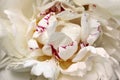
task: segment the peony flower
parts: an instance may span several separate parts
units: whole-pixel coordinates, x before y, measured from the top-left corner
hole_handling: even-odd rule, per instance
[[[110,5],[103,5],[101,1],[91,0],[91,2],[84,0],[38,0],[32,1],[34,0],[28,0],[24,1],[19,6],[20,0],[16,0],[15,2],[8,2],[8,5],[4,7],[4,6],[1,7],[0,18],[1,16],[0,23],[0,51],[0,70],[1,68],[0,75],[3,80],[120,80],[120,67],[119,63],[120,59],[119,54],[120,56],[120,38],[119,40],[120,31],[119,16],[116,11],[111,13]],[[1,3],[7,3],[7,2],[1,1]],[[110,2],[117,3],[111,0]],[[17,4],[15,5],[12,4]]]

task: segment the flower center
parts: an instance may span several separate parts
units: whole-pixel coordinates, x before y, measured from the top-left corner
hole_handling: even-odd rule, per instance
[[[66,69],[75,62],[72,62],[72,59],[80,52],[81,48],[87,47],[88,46],[94,43],[94,41],[98,38],[100,31],[100,25],[97,21],[97,20],[89,18],[87,14],[82,15],[82,17],[78,20],[82,22],[79,25],[83,26],[82,27],[78,26],[78,23],[76,24],[76,22],[69,20],[71,21],[65,21],[67,24],[67,22],[72,23],[70,22],[75,23],[73,24],[80,28],[73,28],[73,30],[76,29],[80,29],[80,36],[78,34],[77,36],[81,38],[79,39],[78,37],[78,43],[76,39],[74,40],[73,41],[74,37],[69,37],[70,32],[66,33],[62,33],[62,29],[64,28],[64,24],[62,24],[63,26],[58,30],[55,30],[59,28],[57,27],[56,27],[60,21],[60,20],[56,18],[56,15],[65,10],[61,3],[60,2],[56,2],[55,4],[44,11],[41,12],[38,16],[36,20],[36,25],[35,30],[32,37],[34,39],[29,40],[28,44],[30,49],[33,50],[37,49],[41,49],[44,55],[36,57],[38,58],[36,59],[40,61],[51,60],[49,59],[54,58],[57,63],[58,63],[61,68]],[[89,54],[86,54],[86,55],[82,57],[81,61],[86,59]],[[85,10],[88,10],[89,8],[89,6],[84,4]],[[57,32],[58,31],[58,35],[57,33],[58,36],[54,36],[53,33]],[[43,51],[43,49],[46,45],[46,51]],[[75,39],[77,33],[75,33]],[[93,7],[96,7],[94,4]],[[80,37],[81,35],[83,37]],[[51,43],[50,40],[50,38],[51,39]],[[68,29],[69,31],[69,26]],[[61,33],[59,33],[60,32],[61,30]],[[59,39],[54,39],[57,38]],[[58,23],[56,23],[57,21]],[[90,24],[90,28],[89,26]],[[75,26],[71,26],[73,27]],[[85,34],[85,38],[84,36]],[[52,38],[50,37],[54,37]]]

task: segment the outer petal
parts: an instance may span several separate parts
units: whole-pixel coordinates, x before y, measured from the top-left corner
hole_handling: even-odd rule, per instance
[[[120,17],[119,12],[120,14],[119,10],[120,12],[120,6],[119,8],[120,5],[117,3],[120,3],[120,1],[118,0],[109,0],[103,1],[105,0],[90,0],[92,1],[86,0],[73,0],[76,4],[82,6],[80,5],[91,4],[96,4],[102,7],[111,13],[117,18],[120,19]],[[110,3],[111,4],[106,4],[106,3]]]
[[[0,34],[0,45],[2,50],[3,48],[3,51],[6,51],[4,52],[11,56],[18,57],[19,58],[23,56],[23,55],[18,52],[15,47],[13,42],[14,42],[12,35],[11,36],[12,32],[10,25],[11,27],[11,25],[9,21],[4,19],[0,19],[0,29],[1,27]]]
[[[27,50],[26,38],[25,37],[26,31],[29,21],[24,17],[20,11],[12,11],[6,10],[5,12],[8,16],[9,20],[10,18],[11,23],[12,23],[12,29],[10,29],[11,28],[10,26],[11,26],[11,25],[9,26],[10,32],[12,33],[12,37],[15,39],[13,39],[14,43],[13,44],[16,48],[19,53],[23,54],[27,54],[28,53]]]
[[[33,8],[32,10],[33,5],[35,2],[35,0],[25,0],[27,1],[21,0],[23,1],[19,0],[15,0],[9,1],[10,0],[3,1],[5,0],[0,0],[0,17],[2,17],[6,18],[6,15],[4,14],[4,10],[8,9],[11,10],[21,10],[26,17],[31,17],[33,15],[32,12]],[[20,5],[20,3],[21,3],[21,4]]]
[[[31,75],[32,74],[36,76],[38,76],[43,75],[45,78],[56,79],[59,73],[59,70],[54,59],[50,59],[52,60],[48,60],[46,61],[40,62],[36,60],[28,60],[20,62],[13,63],[9,65],[8,65],[7,69],[11,70],[15,72],[26,72],[31,71]]]
[[[91,68],[93,69],[87,73],[84,77],[85,80],[90,79],[96,80],[97,79],[107,80],[111,79],[112,80],[116,80],[117,78],[115,75],[113,65],[111,63],[110,58],[109,60],[101,57],[96,56],[92,56],[94,57],[89,58],[89,62],[91,59],[93,63],[94,62],[93,66],[91,66],[95,68]]]
[[[54,60],[50,60],[50,61],[39,62],[35,65],[33,65],[31,72],[31,74],[35,74],[33,75],[39,76],[43,74],[46,78],[56,79],[58,74],[58,69],[56,64]]]
[[[2,69],[1,68],[0,73],[1,80],[30,80],[31,79],[31,75],[28,73],[21,73],[10,71],[5,69]]]
[[[4,50],[0,49],[0,69],[4,68],[5,67],[11,62],[10,58],[6,53]]]
[[[112,18],[109,19],[104,21],[105,22],[101,21],[102,22],[104,27],[103,28],[103,35],[97,40],[96,45],[103,47],[109,54],[119,61],[120,61],[119,53],[120,51],[120,45],[119,47],[120,43],[120,36],[119,25],[120,25],[118,21],[116,19]]]

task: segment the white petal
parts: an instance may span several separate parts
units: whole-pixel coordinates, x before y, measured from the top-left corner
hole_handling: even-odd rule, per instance
[[[76,62],[84,58],[88,53],[88,51],[86,47],[81,49],[80,49],[76,56],[73,58],[72,62]]]
[[[68,69],[64,70],[61,69],[61,71],[64,75],[65,74],[73,76],[81,76],[81,77],[85,74],[87,69],[86,68],[86,63],[84,62],[79,62],[72,64]]]
[[[72,57],[75,52],[76,52],[77,48],[77,42],[73,42],[73,45],[71,46],[66,46],[66,48],[62,47],[59,47],[59,53],[58,54],[62,60],[63,59],[65,61]]]
[[[40,76],[42,74],[47,78],[53,78],[53,79],[57,77],[58,73],[58,70],[56,64],[54,60],[50,60],[50,61],[39,62],[38,64],[34,65],[31,71],[31,73],[37,76]]]
[[[65,24],[67,25],[60,31],[64,33],[71,38],[72,38],[73,41],[75,41],[79,42],[80,40],[80,34],[81,32],[80,31],[81,29],[79,25],[73,24],[67,23],[69,24]]]
[[[103,57],[109,58],[109,56],[107,52],[102,48],[96,48],[97,54],[102,56]]]
[[[77,48],[77,42],[73,41],[72,40],[72,39],[63,33],[59,32],[55,32],[57,33],[53,33],[51,36],[47,45],[52,47],[50,48],[52,49],[49,49],[49,51],[47,50],[47,53],[48,51],[50,55],[51,53],[57,55],[58,54],[57,58],[59,56],[61,59],[66,60],[70,58],[71,56],[72,58],[72,55],[76,52]],[[56,52],[53,51],[52,46],[53,47]],[[47,47],[45,48],[47,49]]]
[[[16,48],[19,53],[23,54],[27,53],[26,54],[28,53],[26,45],[28,44],[26,44],[26,40],[25,36],[27,28],[29,21],[22,13],[22,12],[15,10],[11,11],[9,10],[5,10],[6,15],[7,14],[10,21],[12,23],[12,28],[10,32],[11,32],[14,38],[14,43],[12,44],[14,44]],[[10,27],[11,29],[11,26],[9,26]]]
[[[82,41],[86,41],[87,37],[88,37],[90,32],[90,28],[88,22],[88,18],[89,14],[85,13],[83,13],[81,19],[81,37]]]
[[[33,35],[33,37],[38,39],[38,43],[39,42],[43,44],[46,44],[47,43],[50,36],[54,31],[55,33],[56,24],[57,26],[57,21],[54,15],[53,17],[51,12],[50,14],[47,15],[41,20],[40,21],[38,24],[38,26],[43,27],[41,28],[38,27],[38,29],[37,27],[38,31],[35,31]]]
[[[89,23],[91,24],[88,26],[92,27],[90,28],[91,30],[89,35],[87,41],[89,44],[92,44],[98,39],[100,32],[99,30],[100,24],[96,19],[93,19],[91,18]]]
[[[80,17],[81,15],[78,14],[68,10],[64,10],[66,11],[63,11],[55,16],[63,20],[70,20],[75,19]]]
[[[24,65],[24,67],[31,67],[39,63],[37,62],[39,61],[33,60],[28,60],[23,63]]]
[[[69,44],[73,42],[72,39],[63,33],[61,32],[57,32],[53,33],[50,37],[48,44],[52,44],[55,48],[56,49],[60,46],[68,45]]]
[[[28,47],[31,49],[38,49],[39,47],[37,41],[34,39],[30,39],[28,42]]]
[[[95,48],[91,46],[86,46],[88,47],[81,48],[74,58],[73,59],[72,61],[75,62],[79,61],[86,57],[88,58],[92,52],[92,54],[96,54],[96,49]]]
[[[42,50],[45,55],[52,56],[51,47],[49,45],[45,45],[42,49]]]
[[[0,19],[0,29],[1,27],[0,34],[0,39],[1,49],[5,50],[6,52],[7,50],[7,54],[11,56],[14,56],[19,58],[23,56],[24,54],[23,55],[18,52],[15,47],[13,43],[14,42],[13,35],[11,35],[12,33],[11,23],[7,20],[3,19]]]
[[[90,44],[88,45],[91,45],[98,39],[100,32],[99,30],[100,24],[97,20],[93,18],[87,13],[83,13],[82,15],[81,22],[81,37],[82,41],[86,43],[86,42]]]
[[[22,73],[10,71],[5,69],[1,69],[0,72],[0,74],[1,80],[30,80],[31,77],[30,74],[25,72],[26,73],[22,72]]]

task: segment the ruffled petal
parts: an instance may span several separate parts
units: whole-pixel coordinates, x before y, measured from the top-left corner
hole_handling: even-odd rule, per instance
[[[39,76],[43,74],[46,78],[49,78],[56,79],[58,74],[58,69],[54,60],[49,60],[51,61],[38,62],[37,64],[33,65],[31,72],[31,74],[38,76]]]
[[[56,23],[57,25],[57,20],[54,15],[53,17],[53,14],[55,13],[51,13],[47,15],[39,21],[38,26],[37,25],[36,30],[33,35],[33,38],[37,38],[38,42],[40,42],[42,44],[46,44],[48,41],[50,36],[54,31],[55,33]]]

